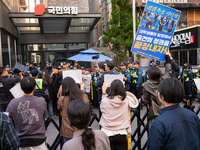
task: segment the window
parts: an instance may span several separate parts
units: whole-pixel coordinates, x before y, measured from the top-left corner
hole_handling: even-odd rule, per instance
[[[197,50],[189,50],[189,64],[194,65],[198,64],[197,63]]]
[[[183,64],[188,62],[187,59],[187,51],[180,51],[180,66],[181,66],[185,65]]]

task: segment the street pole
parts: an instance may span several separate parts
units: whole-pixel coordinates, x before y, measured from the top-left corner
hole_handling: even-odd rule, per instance
[[[134,41],[136,33],[136,24],[135,11],[135,0],[133,0],[132,5],[133,21],[133,41]],[[132,53],[134,54],[134,61],[136,61],[136,53]]]

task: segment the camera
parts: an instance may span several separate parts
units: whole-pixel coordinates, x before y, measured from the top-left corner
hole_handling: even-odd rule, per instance
[[[93,56],[92,59],[98,59],[99,57],[99,55],[95,55],[97,56]]]

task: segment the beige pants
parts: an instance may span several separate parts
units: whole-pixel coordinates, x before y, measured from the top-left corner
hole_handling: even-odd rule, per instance
[[[19,150],[47,150],[47,145],[46,147],[45,141],[44,143],[38,146],[30,147],[20,147]]]

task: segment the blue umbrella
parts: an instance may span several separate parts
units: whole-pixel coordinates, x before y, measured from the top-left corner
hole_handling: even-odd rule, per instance
[[[90,48],[90,49],[83,51],[80,52],[80,54],[78,54],[69,58],[68,59],[68,60],[77,61],[92,62],[96,62],[96,60],[91,58],[94,56],[95,56],[99,55],[98,62],[104,62],[106,60],[112,61],[113,60],[109,57],[105,56],[101,54],[100,53],[100,52],[94,50]]]

